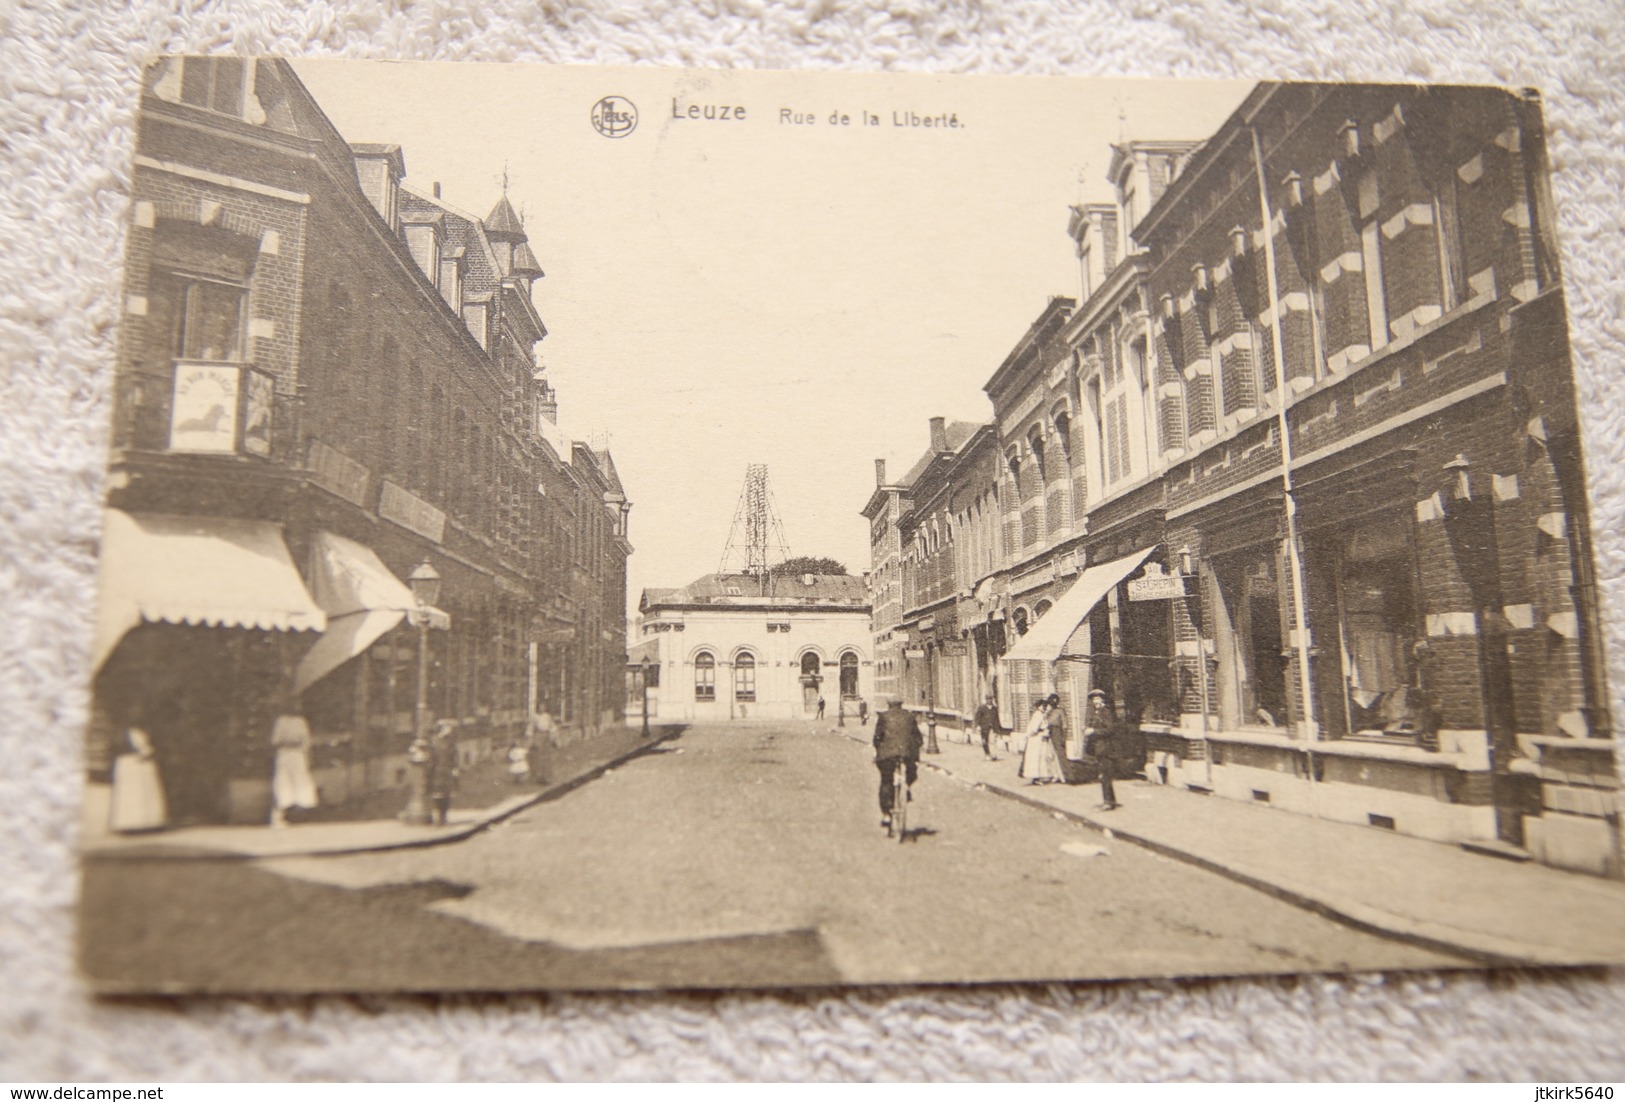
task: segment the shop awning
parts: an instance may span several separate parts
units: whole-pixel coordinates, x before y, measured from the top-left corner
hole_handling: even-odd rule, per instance
[[[1007,660],[1037,660],[1051,662],[1068,652],[1068,644],[1084,620],[1111,589],[1125,579],[1149,557],[1153,549],[1148,548],[1125,557],[1088,567],[1044,616],[1019,638],[1003,657]]]
[[[93,648],[93,668],[99,668],[128,631],[145,621],[269,630],[323,630],[327,617],[304,586],[277,525],[262,521],[127,512],[110,508],[104,512],[101,558],[101,590]]]
[[[312,585],[317,603],[329,618],[326,632],[301,660],[295,675],[295,690],[301,692],[351,658],[358,656],[418,607],[410,589],[383,564],[374,551],[359,542],[321,530],[312,538]],[[431,627],[449,627],[449,616],[437,609],[427,609]]]

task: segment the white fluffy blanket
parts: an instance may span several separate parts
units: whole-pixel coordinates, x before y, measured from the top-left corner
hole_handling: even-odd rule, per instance
[[[1625,978],[1604,972],[1422,975],[773,995],[151,1001],[103,1004],[87,997],[72,974],[74,843],[104,442],[137,73],[150,53],[213,51],[382,57],[1067,74],[1451,80],[1535,85],[1545,90],[1576,357],[1586,416],[1597,533],[1616,687],[1625,686],[1625,592],[1618,580],[1625,557],[1625,400],[1614,387],[1625,337],[1625,9],[1614,0],[1066,0],[1050,3],[901,0],[873,7],[835,0],[663,0],[645,5],[563,0],[303,0],[8,2],[0,11],[0,335],[0,581],[5,621],[0,633],[0,798],[8,828],[0,856],[0,1080],[377,1078],[984,1079],[1625,1079]]]

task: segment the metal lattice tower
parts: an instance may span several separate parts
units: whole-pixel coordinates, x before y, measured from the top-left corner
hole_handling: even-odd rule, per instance
[[[786,560],[790,554],[781,521],[768,486],[767,468],[766,464],[749,464],[747,468],[746,477],[719,568],[719,573],[741,573],[765,580],[771,567]]]

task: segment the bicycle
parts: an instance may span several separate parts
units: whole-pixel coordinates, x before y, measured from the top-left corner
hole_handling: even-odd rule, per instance
[[[889,813],[888,838],[894,831],[900,843],[907,839],[907,810],[911,797],[908,781],[908,763],[903,760],[897,760],[893,767],[892,807]]]

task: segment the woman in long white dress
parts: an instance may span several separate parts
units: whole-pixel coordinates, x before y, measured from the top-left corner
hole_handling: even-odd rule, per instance
[[[1052,694],[1041,702],[1029,725],[1027,742],[1022,761],[1021,774],[1031,784],[1061,783],[1064,779],[1054,741],[1056,730],[1055,718],[1059,705],[1059,696]]]
[[[125,749],[115,757],[113,770],[110,827],[114,832],[132,832],[158,829],[167,824],[167,807],[153,746],[147,732],[141,728],[132,726],[125,733]]]
[[[298,713],[284,712],[274,722],[271,739],[275,757],[272,785],[273,804],[270,826],[285,827],[287,810],[294,807],[309,809],[316,807],[318,802],[317,791],[309,766],[309,754],[311,739],[308,721]]]

